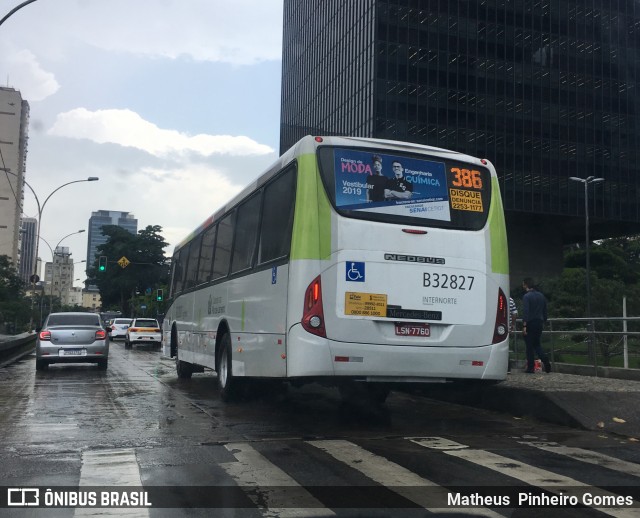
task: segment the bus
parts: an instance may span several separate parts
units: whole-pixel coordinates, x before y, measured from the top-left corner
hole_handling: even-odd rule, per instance
[[[508,254],[504,214],[497,175],[491,162],[453,151],[411,143],[364,138],[307,136],[296,143],[257,179],[177,245],[172,258],[169,304],[163,323],[163,354],[176,360],[177,377],[186,378],[205,369],[216,370],[220,397],[230,401],[255,380],[282,380],[297,384],[316,382],[338,386],[344,396],[359,391],[383,402],[391,389],[401,384],[471,380],[494,383],[506,379],[508,367]]]

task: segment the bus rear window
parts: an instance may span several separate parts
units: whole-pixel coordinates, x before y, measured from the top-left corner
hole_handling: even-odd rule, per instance
[[[396,153],[389,150],[356,149],[323,147],[318,150],[319,162],[324,184],[332,204],[340,214],[350,217],[394,223],[424,226],[476,230],[483,228],[486,222],[491,198],[491,177],[488,168],[435,156]]]

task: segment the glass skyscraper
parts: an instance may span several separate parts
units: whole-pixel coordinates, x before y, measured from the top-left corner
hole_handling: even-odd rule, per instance
[[[410,141],[451,149],[491,160],[497,168],[507,219],[513,275],[543,275],[560,271],[562,244],[585,241],[584,185],[569,181],[569,177],[602,177],[605,181],[589,187],[591,238],[640,233],[640,140],[637,109],[640,72],[640,3],[629,0],[382,0],[285,0],[280,150],[284,151],[305,134],[337,134]]]
[[[136,235],[138,222],[134,215],[127,212],[99,210],[93,213],[89,221],[89,225],[87,251],[87,268],[93,267],[96,259],[97,247],[102,244],[106,243],[108,238],[102,234],[102,226],[113,225],[121,227],[133,234]],[[109,258],[108,261],[116,261],[121,258]]]

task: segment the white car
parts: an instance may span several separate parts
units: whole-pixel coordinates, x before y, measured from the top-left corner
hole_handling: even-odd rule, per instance
[[[111,321],[110,330],[109,332],[111,340],[115,340],[119,338],[125,339],[126,333],[129,326],[132,322],[132,319],[124,318],[116,318]]]
[[[161,346],[162,336],[161,330],[158,322],[156,319],[144,318],[135,318],[131,323],[125,334],[125,348],[131,348],[135,343],[139,344],[146,343],[159,347]]]

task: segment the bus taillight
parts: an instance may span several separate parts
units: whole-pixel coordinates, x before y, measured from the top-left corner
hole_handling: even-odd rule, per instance
[[[324,322],[322,299],[321,278],[319,276],[311,282],[306,291],[305,295],[302,322],[303,328],[308,332],[326,338],[326,332]]]
[[[502,289],[499,289],[497,305],[496,316],[493,339],[492,343],[494,344],[505,340],[508,335],[508,301]]]

